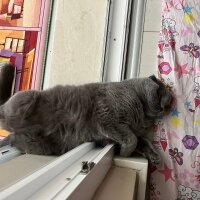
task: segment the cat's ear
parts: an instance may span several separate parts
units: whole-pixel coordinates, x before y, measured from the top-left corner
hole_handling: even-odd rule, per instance
[[[145,86],[145,90],[147,101],[148,106],[149,104],[149,109],[153,112],[155,112],[153,113],[159,112],[161,111],[160,102],[160,98],[158,96],[159,85],[156,82],[156,77],[154,76],[152,76],[148,78],[146,83]]]
[[[20,116],[20,118],[25,119],[29,117],[34,111],[36,107],[36,105],[40,97],[40,92],[38,91],[28,90],[30,91],[21,91],[12,96],[3,106],[5,107],[3,109],[6,116]]]
[[[170,109],[172,105],[172,94],[170,92],[162,82],[153,75],[148,78],[150,78],[152,83],[150,84],[149,82],[151,92],[149,92],[153,94],[150,96],[154,99],[151,100],[153,101],[157,104],[156,109],[159,109],[161,111],[166,111],[170,110]]]
[[[38,91],[31,91],[31,93],[27,93],[27,95],[24,95],[23,100],[23,118],[25,119],[29,117],[34,111],[36,107],[37,101],[38,103],[39,96],[40,96]]]
[[[152,75],[148,77],[156,83],[158,83],[158,80],[155,75]]]

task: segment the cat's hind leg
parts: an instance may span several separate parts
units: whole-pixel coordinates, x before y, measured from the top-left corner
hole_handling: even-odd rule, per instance
[[[149,160],[152,164],[156,164],[157,165],[161,163],[161,157],[157,150],[155,148],[151,141],[147,138],[143,137],[141,137],[140,136],[139,141],[137,148],[137,152]]]
[[[126,137],[128,138],[124,138],[121,145],[120,156],[127,157],[131,156],[131,155],[135,150],[137,146],[137,137],[133,134],[128,136]]]
[[[116,142],[120,145],[120,156],[127,157],[131,156],[131,155],[135,150],[137,146],[138,141],[137,137],[129,127],[128,125],[123,124],[119,124],[108,133],[109,138]]]

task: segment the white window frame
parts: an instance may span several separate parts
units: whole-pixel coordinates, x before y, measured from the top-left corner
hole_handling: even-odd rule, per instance
[[[54,41],[56,37],[55,36],[55,32],[56,22],[58,13],[58,9],[59,1],[61,0],[54,0],[52,3],[52,7],[50,23],[49,34],[48,39],[48,43],[46,52],[45,69],[45,73],[43,75],[43,84],[41,88],[44,90],[49,88],[50,77],[51,71],[51,64],[53,55],[53,51]]]
[[[147,0],[133,0],[131,17],[130,28],[129,39],[127,53],[125,70],[124,79],[128,79],[136,77],[139,77],[140,71],[141,58],[142,50],[143,38],[144,28],[145,18],[146,6]]]
[[[105,57],[103,65],[103,69],[102,80],[105,82],[120,81],[122,78],[125,62],[127,46],[128,37],[129,29],[130,14],[132,2],[132,0],[111,0],[111,8],[109,16],[108,28],[106,44]]]
[[[103,66],[102,80],[105,82],[120,81],[124,79],[127,79],[139,76],[140,66],[140,61],[142,49],[142,45],[144,25],[145,14],[146,6],[146,0],[111,0],[111,4],[113,4],[111,8],[112,12],[110,12],[110,22],[108,30],[108,38],[106,46],[105,57],[104,61]]]

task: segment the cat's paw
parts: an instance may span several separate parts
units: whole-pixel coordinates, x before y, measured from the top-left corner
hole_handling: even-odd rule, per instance
[[[123,150],[120,150],[120,156],[124,157],[128,157],[131,156],[131,153],[127,151]]]
[[[156,153],[150,153],[152,154],[148,154],[147,157],[151,163],[157,165],[161,164],[161,162],[162,160],[160,155]]]
[[[120,156],[124,157],[128,157],[131,156],[135,149],[135,146],[133,145],[127,145],[123,144],[122,146],[121,144],[120,155]]]

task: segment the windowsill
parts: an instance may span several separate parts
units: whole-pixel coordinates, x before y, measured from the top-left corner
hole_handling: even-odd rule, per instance
[[[20,180],[24,178],[43,167],[55,159],[55,157],[49,156],[42,156],[26,154],[25,155],[21,155],[15,158],[4,163],[0,164],[0,191],[16,183]]]
[[[106,195],[112,200],[109,196],[110,194],[114,198],[118,191],[120,191],[119,198],[122,194],[124,200],[134,199],[135,196],[137,200],[145,200],[147,171],[148,163],[146,159],[140,158],[131,158],[113,157],[114,148],[111,144],[103,148],[95,148],[94,143],[86,143],[59,157],[28,155],[18,156],[0,165],[1,174],[0,175],[0,199],[25,199],[29,198],[33,200],[38,199],[70,199],[74,200],[79,199],[86,200],[94,198],[93,200],[107,199],[103,197]],[[82,165],[82,161],[94,162],[95,164],[93,168],[87,174],[81,173]],[[112,193],[108,193],[108,191],[114,191],[114,197]]]

